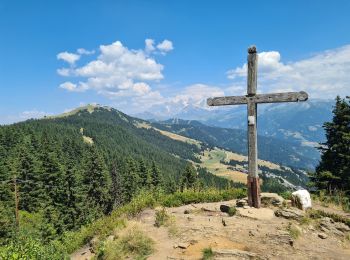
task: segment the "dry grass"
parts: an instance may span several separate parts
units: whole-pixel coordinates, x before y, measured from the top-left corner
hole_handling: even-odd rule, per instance
[[[88,144],[91,145],[94,143],[93,139],[91,137],[85,136],[83,134],[83,141]]]

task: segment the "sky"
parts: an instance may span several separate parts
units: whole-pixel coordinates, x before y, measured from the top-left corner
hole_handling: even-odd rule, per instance
[[[241,95],[246,93],[246,68],[247,48],[255,43],[259,53],[258,88],[260,93],[306,90],[311,99],[334,99],[336,95],[346,96],[350,94],[350,1],[216,1],[212,0],[144,1],[103,1],[78,0],[72,1],[0,0],[0,124],[6,124],[27,119],[62,113],[71,109],[91,103],[111,106],[129,114],[138,114],[146,111],[172,116],[188,105],[207,109],[205,99],[210,96]]]

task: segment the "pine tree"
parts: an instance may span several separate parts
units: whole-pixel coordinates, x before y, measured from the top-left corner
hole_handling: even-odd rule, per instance
[[[336,99],[336,103],[333,112],[333,117],[332,122],[326,122],[324,125],[327,141],[322,146],[321,151],[322,153],[320,165],[316,168],[316,173],[310,177],[318,189],[325,189],[330,193],[337,190],[344,191],[350,194],[350,110],[349,97],[342,99],[338,96]]]
[[[163,180],[162,175],[159,169],[154,161],[152,162],[151,171],[151,185],[154,187],[161,187],[163,184]]]
[[[140,180],[137,166],[135,162],[132,158],[129,157],[126,161],[125,169],[123,175],[123,193],[124,201],[128,202],[129,201],[131,200],[133,196],[137,193],[140,187]]]
[[[83,178],[82,183],[84,187],[86,194],[86,201],[93,218],[100,216],[104,213],[108,213],[111,208],[111,198],[109,193],[110,187],[111,182],[104,163],[100,156],[99,152],[97,150],[93,145],[87,148],[84,162],[85,168],[83,174]]]
[[[17,172],[16,176],[18,177],[20,185],[19,195],[20,199],[20,206],[19,204],[20,209],[25,210],[31,212],[37,210],[39,207],[38,195],[39,173],[38,167],[39,167],[37,160],[34,156],[34,152],[30,149],[29,144],[24,143],[23,145],[19,147],[17,154]]]
[[[197,173],[194,167],[193,167],[191,163],[187,164],[185,169],[181,177],[181,189],[182,191],[187,188],[188,189],[194,188],[196,184],[197,180]]]
[[[151,184],[151,176],[150,171],[146,165],[143,159],[141,159],[139,165],[139,169],[140,183],[142,188],[150,188]]]
[[[115,208],[121,205],[123,201],[122,194],[122,182],[120,170],[118,166],[118,162],[115,160],[112,165],[110,173],[111,177],[112,184],[111,188],[111,192],[113,207]]]

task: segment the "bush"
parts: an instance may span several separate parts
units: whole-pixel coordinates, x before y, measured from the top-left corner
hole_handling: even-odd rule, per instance
[[[301,234],[300,230],[293,224],[290,224],[288,227],[288,231],[290,235],[293,239],[297,239]]]
[[[155,224],[153,224],[157,227],[159,227],[166,224],[169,221],[170,217],[166,211],[164,207],[160,210],[157,210],[155,216]]]
[[[134,226],[127,229],[117,240],[111,241],[107,241],[99,250],[98,255],[98,259],[112,260],[117,259],[130,259],[128,258],[137,259],[145,259],[146,257],[154,252],[154,241],[148,237],[140,230]]]
[[[54,242],[49,244],[44,244],[39,240],[33,239],[29,237],[21,238],[17,240],[10,241],[6,246],[0,248],[0,259],[13,259],[15,260],[20,259],[57,260],[64,259],[68,259],[68,255],[66,254],[64,250],[59,243]]]
[[[229,216],[234,216],[235,215],[237,211],[236,207],[232,206],[233,207],[229,207],[229,208],[228,212],[227,212]]]
[[[212,252],[212,248],[204,248],[202,251],[203,255],[202,259],[205,260],[209,260],[213,259],[214,255],[213,250]]]
[[[160,203],[162,206],[171,207],[175,207],[187,204],[195,203],[208,202],[215,202],[228,200],[242,198],[246,196],[246,189],[231,189],[222,191],[214,189],[210,189],[206,190],[197,192],[192,190],[187,190],[183,192],[177,192],[164,196]]]

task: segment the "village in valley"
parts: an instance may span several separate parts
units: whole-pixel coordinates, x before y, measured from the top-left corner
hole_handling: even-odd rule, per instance
[[[311,2],[299,1],[167,1],[56,1],[0,1],[0,33],[4,36],[0,42],[0,190],[0,260],[60,260],[126,260],[130,259],[171,260],[276,259],[350,259],[350,35],[348,31],[350,2],[344,0]]]

